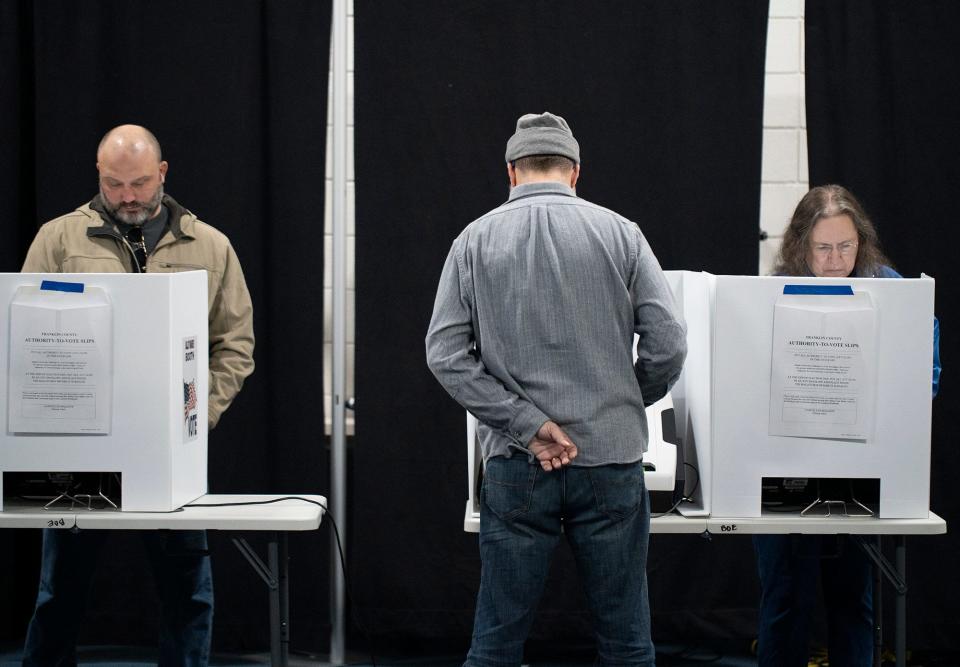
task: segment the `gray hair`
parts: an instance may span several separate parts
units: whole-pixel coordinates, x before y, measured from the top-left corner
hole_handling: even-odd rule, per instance
[[[877,232],[862,206],[853,194],[840,185],[830,184],[813,188],[799,201],[784,235],[774,270],[777,275],[797,276],[812,275],[807,260],[810,234],[820,219],[846,214],[852,221],[858,236],[857,258],[852,275],[856,277],[874,277],[883,265],[891,266],[881,249]]]

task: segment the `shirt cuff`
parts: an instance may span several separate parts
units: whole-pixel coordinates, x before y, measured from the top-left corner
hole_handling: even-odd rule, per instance
[[[530,441],[545,422],[549,421],[549,417],[542,412],[532,403],[528,403],[511,421],[508,430],[507,435],[525,449]]]

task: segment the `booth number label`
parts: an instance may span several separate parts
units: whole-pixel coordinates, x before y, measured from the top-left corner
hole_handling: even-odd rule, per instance
[[[66,522],[64,517],[57,518],[51,519],[46,522],[46,527],[51,528],[66,527]]]
[[[739,529],[736,524],[722,524],[720,527],[722,532],[735,532]]]

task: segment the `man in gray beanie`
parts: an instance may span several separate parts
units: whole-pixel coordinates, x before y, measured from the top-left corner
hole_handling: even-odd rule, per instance
[[[635,666],[654,665],[645,570],[650,517],[641,461],[648,441],[645,408],[666,394],[679,376],[686,351],[685,330],[658,262],[637,225],[615,213],[577,197],[575,187],[580,175],[580,148],[566,120],[548,112],[521,116],[505,153],[511,189],[508,201],[470,224],[454,241],[441,276],[426,342],[427,364],[447,391],[479,420],[478,434],[484,459],[480,537],[482,567],[472,644],[464,667],[517,667],[558,540],[565,533],[575,556],[594,621],[600,665]],[[636,333],[638,360],[633,366],[631,345]]]

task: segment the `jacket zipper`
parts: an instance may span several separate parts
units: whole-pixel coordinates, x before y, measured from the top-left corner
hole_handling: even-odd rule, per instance
[[[132,247],[126,239],[122,235],[109,231],[101,235],[109,236],[114,239],[127,249],[132,260],[132,264],[135,268],[137,273],[145,273],[145,271],[141,270],[134,251]]]
[[[121,239],[129,251],[132,257],[133,263],[137,270],[137,273],[145,273],[146,266],[141,269],[134,250],[127,239],[121,237]],[[145,254],[145,264],[146,262],[146,252]]]

